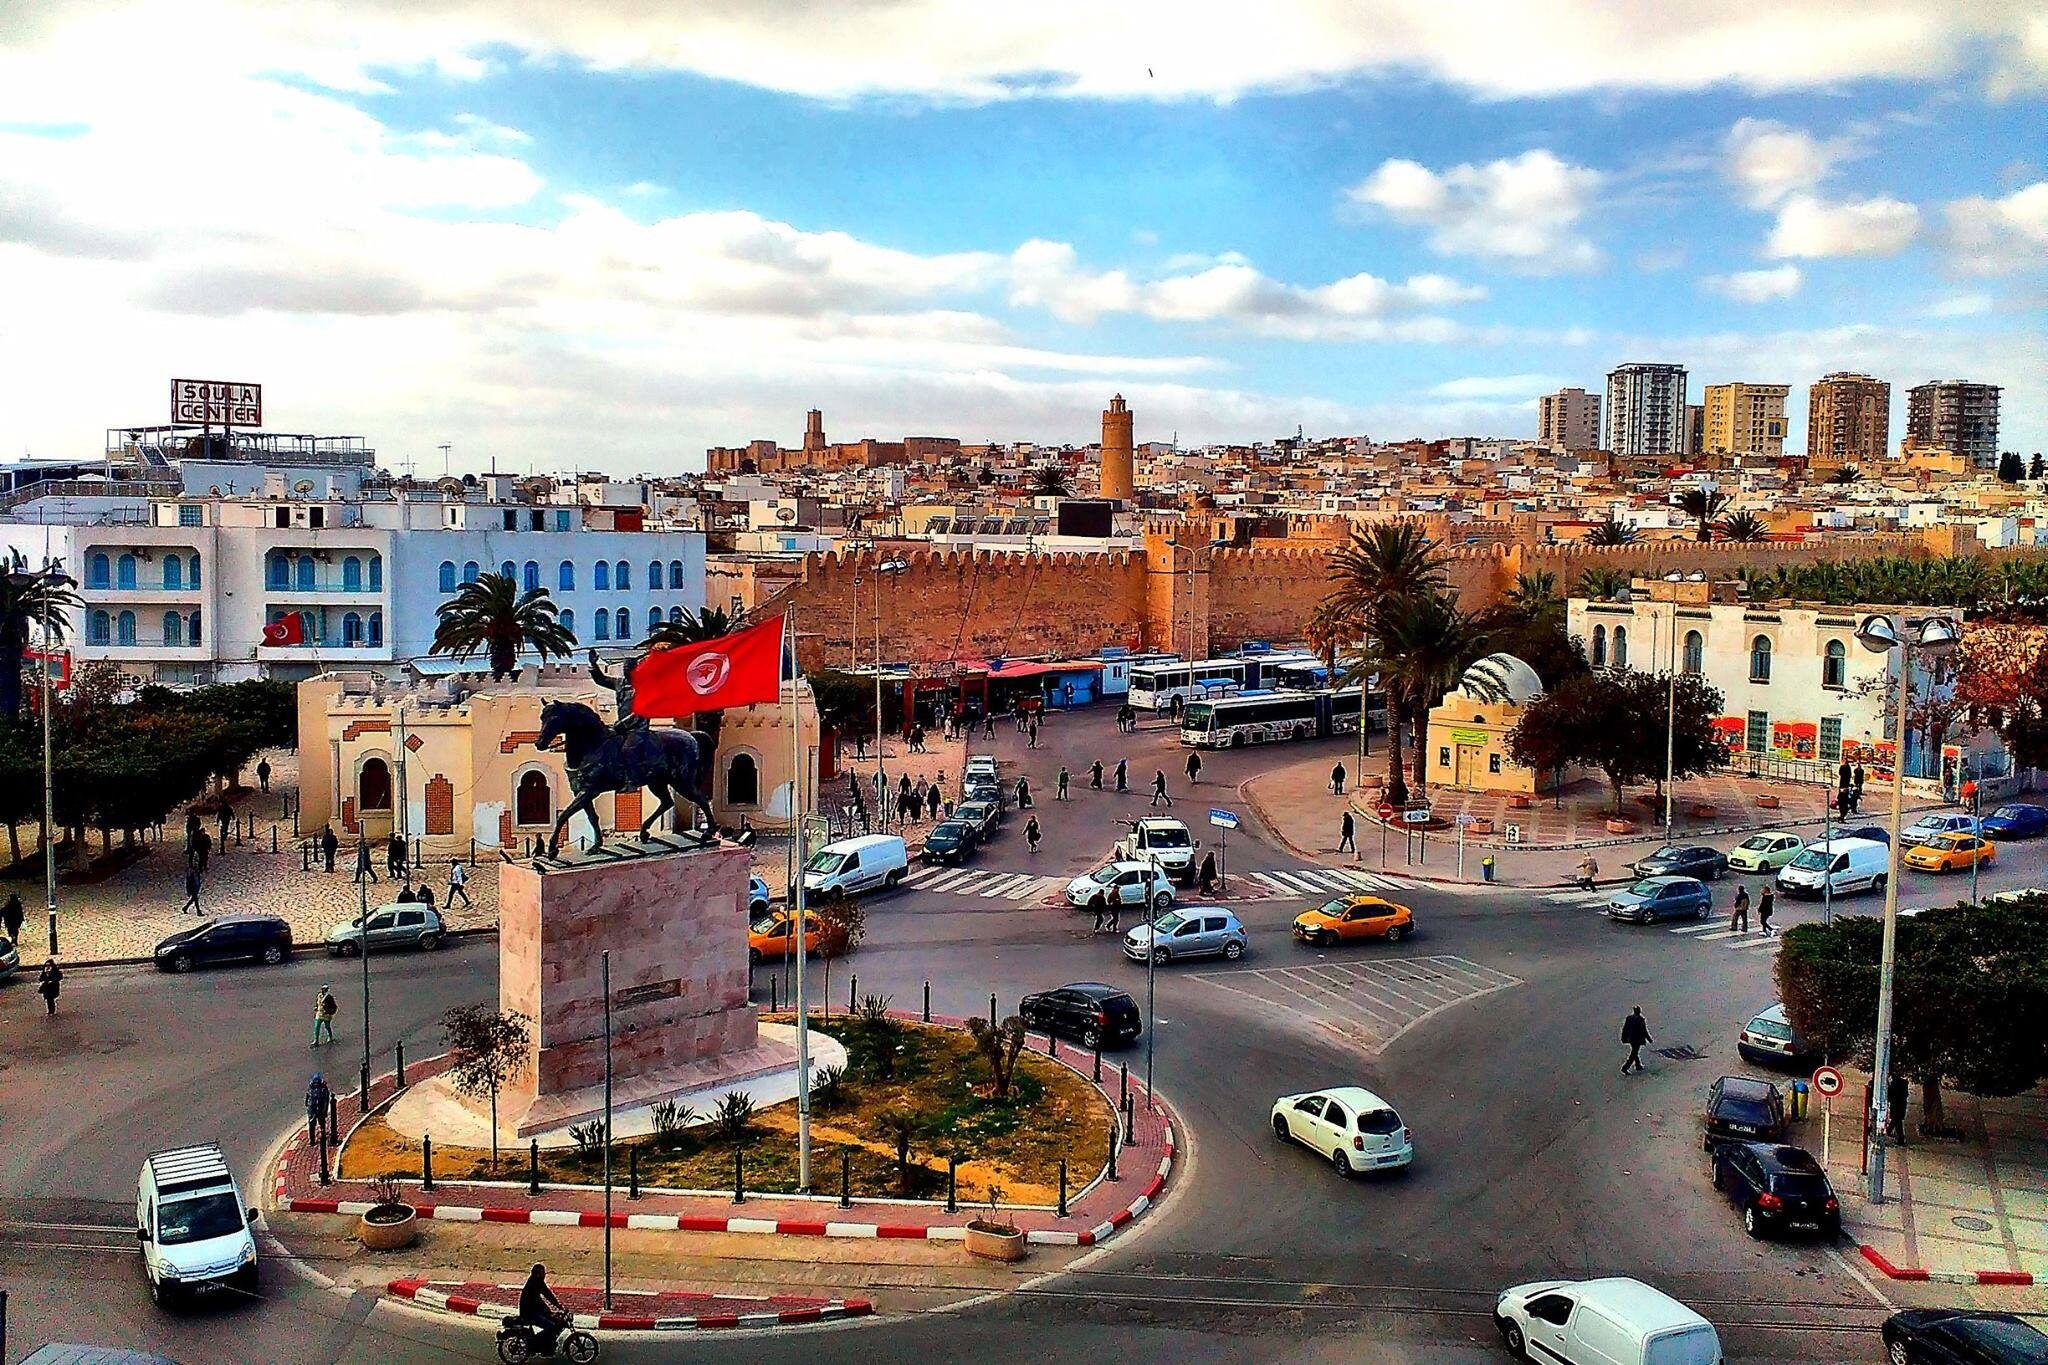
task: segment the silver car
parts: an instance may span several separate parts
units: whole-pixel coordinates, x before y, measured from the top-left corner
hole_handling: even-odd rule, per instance
[[[1149,924],[1137,925],[1124,936],[1123,951],[1128,958],[1142,962],[1151,954],[1161,964],[1181,958],[1219,955],[1235,962],[1249,945],[1246,929],[1234,914],[1218,906],[1190,906],[1165,912]]]
[[[415,948],[430,951],[440,948],[447,932],[438,911],[428,906],[408,903],[395,903],[370,910],[366,932],[361,919],[353,919],[331,926],[324,940],[331,956],[347,956],[360,952],[365,936],[373,952],[401,948]]]

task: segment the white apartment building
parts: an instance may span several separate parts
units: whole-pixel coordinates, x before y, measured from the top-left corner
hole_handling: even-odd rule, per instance
[[[1688,451],[1687,372],[1683,366],[1652,363],[1628,363],[1619,367],[1607,375],[1605,448],[1619,455],[1677,455]]]

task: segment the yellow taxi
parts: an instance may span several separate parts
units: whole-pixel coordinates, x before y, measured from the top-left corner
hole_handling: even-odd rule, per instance
[[[1933,872],[1944,872],[1969,869],[1973,864],[1988,866],[1995,862],[1996,852],[1993,844],[1979,836],[1967,833],[1947,833],[1913,847],[1904,854],[1904,862],[1911,868]]]
[[[785,911],[777,911],[754,918],[749,927],[749,955],[751,963],[757,964],[767,960],[781,960],[789,956],[794,933],[794,915]],[[813,913],[807,915],[804,938],[806,956],[817,953],[827,940],[830,929],[819,916]]]
[[[1395,943],[1412,931],[1414,924],[1413,912],[1407,907],[1371,895],[1351,895],[1333,898],[1298,915],[1292,925],[1292,935],[1304,943],[1321,946],[1373,938]]]

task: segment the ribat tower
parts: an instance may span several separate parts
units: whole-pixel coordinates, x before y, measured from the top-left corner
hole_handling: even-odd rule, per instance
[[[1133,416],[1121,394],[1116,394],[1102,415],[1100,474],[1100,497],[1131,502],[1135,495]]]

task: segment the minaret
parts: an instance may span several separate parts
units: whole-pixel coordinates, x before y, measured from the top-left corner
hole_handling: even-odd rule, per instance
[[[1100,497],[1128,502],[1135,496],[1133,416],[1121,394],[1116,394],[1102,416],[1100,475]]]
[[[812,409],[807,412],[803,449],[807,453],[818,453],[823,451],[826,445],[821,410]]]

